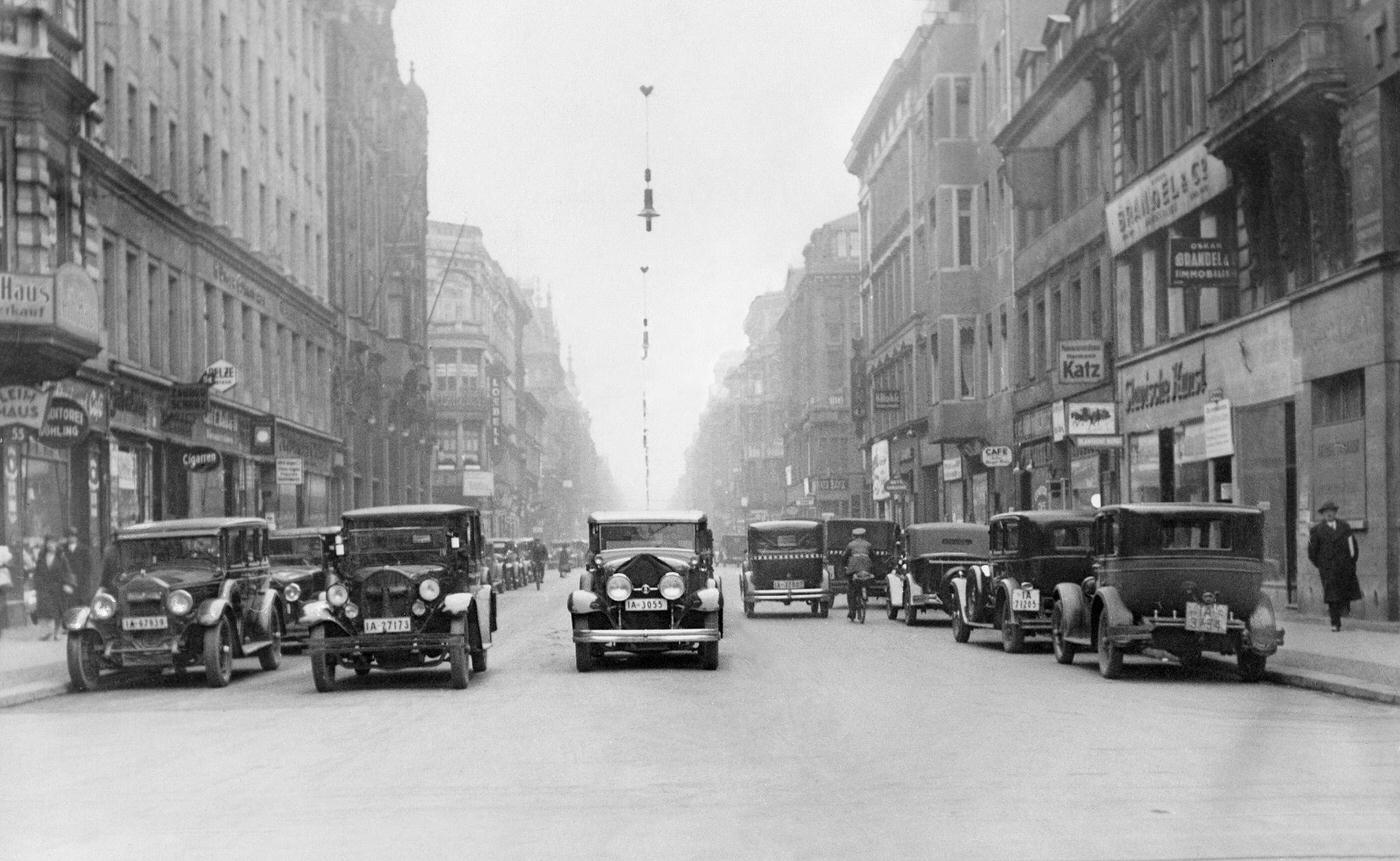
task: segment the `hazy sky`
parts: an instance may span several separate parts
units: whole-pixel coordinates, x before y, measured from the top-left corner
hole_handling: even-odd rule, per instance
[[[843,167],[851,137],[878,84],[917,26],[924,3],[912,0],[399,0],[393,21],[403,74],[411,61],[429,102],[431,218],[481,226],[488,251],[517,279],[537,277],[551,290],[563,340],[572,350],[580,394],[592,417],[593,435],[632,505],[644,502],[640,427],[642,265],[646,265],[651,348],[645,371],[651,427],[651,499],[661,505],[676,487],[719,354],[745,345],[741,323],[752,296],[782,288],[788,266],[796,265],[813,228],[855,210],[859,183]],[[655,206],[663,215],[646,234],[641,218],[647,103]],[[638,90],[643,83],[656,88],[648,100]]]

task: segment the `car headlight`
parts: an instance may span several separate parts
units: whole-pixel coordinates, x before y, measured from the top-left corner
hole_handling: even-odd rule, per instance
[[[329,587],[326,592],[326,599],[333,607],[342,607],[346,605],[349,599],[348,589],[342,584],[337,583]]]
[[[419,596],[425,601],[434,601],[441,593],[441,587],[437,579],[431,578],[427,578],[419,584]]]
[[[166,604],[170,613],[177,616],[182,616],[186,615],[193,609],[194,603],[192,596],[186,591],[181,589],[170,592],[167,597]]]
[[[300,599],[302,592],[300,585],[296,583],[288,583],[283,590],[283,596],[286,601],[294,602]]]
[[[614,574],[606,581],[606,595],[613,601],[623,601],[632,594],[634,584],[623,574]]]
[[[411,611],[414,616],[423,616],[427,611],[427,605],[421,600],[415,600],[411,607]]]
[[[600,555],[596,555],[593,560],[593,563],[596,568],[602,568],[604,565],[604,558]]]
[[[108,620],[114,616],[117,608],[117,602],[109,593],[99,591],[94,596],[91,602],[91,610],[93,617],[99,620]]]
[[[685,592],[685,581],[678,573],[670,572],[661,577],[659,584],[659,590],[662,597],[670,601],[674,601],[680,598]]]
[[[347,618],[354,619],[358,617],[360,612],[358,606],[352,603],[347,603],[344,608],[344,612]]]
[[[690,559],[689,564],[691,568],[698,568],[701,559],[697,556],[692,556]]]

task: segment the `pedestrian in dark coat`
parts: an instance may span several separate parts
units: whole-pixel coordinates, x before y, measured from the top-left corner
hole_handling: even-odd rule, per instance
[[[45,536],[43,549],[39,553],[35,570],[35,580],[38,603],[36,613],[39,618],[52,620],[53,631],[40,639],[54,639],[59,635],[65,610],[77,604],[77,582],[70,567],[68,557],[54,535]]]
[[[1333,631],[1340,631],[1342,613],[1349,611],[1350,602],[1364,598],[1355,572],[1359,548],[1348,522],[1337,519],[1338,505],[1330,500],[1323,503],[1318,510],[1324,519],[1311,528],[1308,546],[1308,559],[1318,569]]]
[[[14,572],[21,567],[13,562],[13,554],[8,546],[0,544],[0,635],[8,625],[8,602],[11,592],[23,588],[18,585],[22,582],[22,576],[17,576]]]

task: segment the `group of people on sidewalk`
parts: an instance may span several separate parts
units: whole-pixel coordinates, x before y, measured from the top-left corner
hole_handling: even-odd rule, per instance
[[[70,529],[62,539],[53,535],[46,535],[41,542],[28,542],[14,548],[0,544],[0,637],[10,622],[9,603],[16,595],[23,599],[24,615],[30,624],[52,627],[40,639],[55,639],[60,633],[65,610],[85,603],[91,580],[91,563],[88,550],[79,540],[77,529]]]

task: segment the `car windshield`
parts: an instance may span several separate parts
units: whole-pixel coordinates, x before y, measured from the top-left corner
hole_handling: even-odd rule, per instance
[[[318,536],[303,536],[294,538],[272,538],[269,543],[270,551],[270,561],[275,564],[291,565],[320,566],[322,557],[322,539]]]
[[[218,566],[220,559],[218,535],[197,536],[124,539],[119,541],[121,568],[126,571],[162,565],[193,565]]]
[[[424,562],[445,556],[450,546],[450,541],[446,529],[441,527],[411,526],[397,528],[349,530],[346,541],[346,556],[354,557],[357,565]]]
[[[604,524],[599,525],[600,545],[601,550],[636,547],[664,547],[694,549],[696,545],[696,525],[691,522],[664,522],[660,523],[626,523]]]

